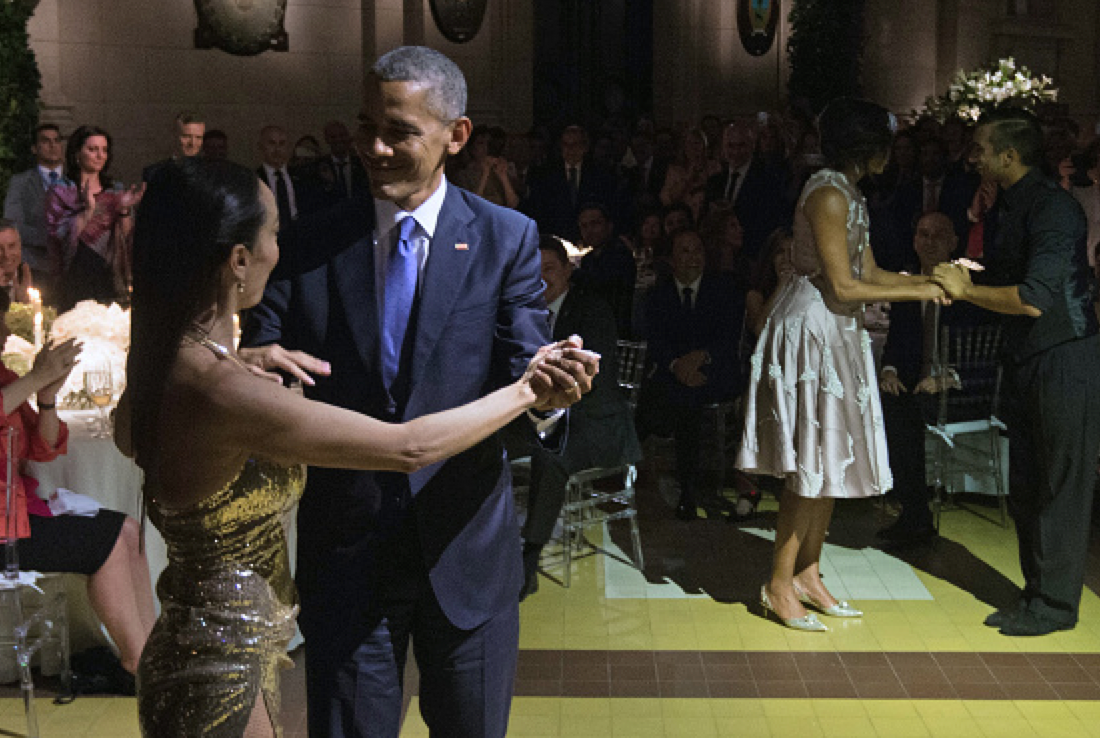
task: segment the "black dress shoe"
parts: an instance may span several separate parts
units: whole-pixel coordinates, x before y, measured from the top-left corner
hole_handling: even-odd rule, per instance
[[[1033,612],[1024,610],[1011,617],[1001,626],[1000,631],[1002,635],[1025,637],[1045,635],[1063,630],[1070,630],[1075,627],[1075,623],[1060,622]]]
[[[1014,604],[996,611],[987,616],[984,621],[984,625],[995,628],[1000,628],[1017,615],[1026,610],[1026,600],[1020,599]]]

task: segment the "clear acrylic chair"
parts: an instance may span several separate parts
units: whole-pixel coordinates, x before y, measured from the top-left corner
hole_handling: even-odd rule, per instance
[[[39,730],[34,698],[32,662],[36,654],[48,643],[56,650],[63,695],[71,695],[71,678],[66,595],[63,583],[58,582],[44,591],[35,584],[44,577],[36,572],[22,571],[19,566],[17,545],[18,531],[14,481],[18,472],[18,429],[5,427],[0,430],[0,442],[6,454],[5,475],[5,491],[6,511],[3,537],[5,564],[3,575],[0,579],[0,606],[4,610],[6,627],[0,635],[0,644],[10,645],[13,649],[24,705],[28,738],[39,738]],[[41,606],[32,607],[25,599],[41,600]]]
[[[1000,358],[1002,333],[1000,324],[958,327],[945,326],[940,329],[940,341],[934,375],[942,382],[935,423],[927,425],[928,437],[933,444],[934,526],[939,529],[944,490],[952,494],[954,482],[969,476],[991,477],[999,501],[1001,524],[1007,527],[1007,491],[1002,454],[1002,432],[1007,428],[998,416],[1002,377]]]
[[[644,373],[647,348],[647,341],[636,341],[618,340],[616,351],[618,363],[618,385],[627,395],[631,409],[636,407]]]

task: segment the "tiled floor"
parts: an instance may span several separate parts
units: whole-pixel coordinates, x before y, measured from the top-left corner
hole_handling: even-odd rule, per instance
[[[576,560],[570,590],[544,576],[539,592],[522,605],[521,651],[510,737],[604,737],[816,736],[947,736],[1012,738],[1027,736],[1100,736],[1100,602],[1094,590],[1100,582],[1100,531],[1089,554],[1089,583],[1082,606],[1082,621],[1075,630],[1036,639],[1007,638],[980,624],[990,610],[1013,599],[1019,580],[1013,532],[999,526],[995,507],[978,506],[979,515],[960,510],[944,513],[942,538],[936,544],[892,552],[874,548],[873,532],[886,520],[882,506],[870,501],[840,503],[822,566],[827,584],[837,593],[856,602],[867,614],[860,620],[826,619],[831,632],[816,635],[791,631],[763,618],[755,600],[769,564],[775,505],[766,501],[759,518],[740,528],[718,520],[676,522],[656,492],[646,486],[640,495],[642,538],[647,565],[644,576],[628,565],[629,535],[626,526],[616,522],[598,544],[609,554]],[[81,698],[67,707],[41,700],[44,736],[132,738],[137,736],[134,700]],[[299,667],[284,677],[284,720],[287,738],[305,737],[302,672]],[[410,673],[409,711],[402,736],[417,737],[429,734],[419,715],[414,673]],[[0,735],[20,730],[21,709],[17,699],[0,699]]]

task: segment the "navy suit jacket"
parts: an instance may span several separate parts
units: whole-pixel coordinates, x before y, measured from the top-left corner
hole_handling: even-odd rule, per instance
[[[767,173],[763,164],[755,158],[750,165],[733,204],[733,209],[743,229],[744,253],[755,261],[764,250],[768,238],[775,229],[790,224],[793,216],[786,202],[781,185]],[[719,173],[711,176],[707,181],[705,198],[709,204],[722,200],[730,169],[727,164]]]
[[[331,624],[375,604],[391,556],[415,535],[432,588],[447,618],[458,628],[471,629],[514,604],[522,583],[519,533],[514,514],[510,475],[499,438],[494,435],[463,453],[407,476],[413,501],[397,499],[375,472],[311,468],[299,513],[297,581],[306,607],[302,617]],[[543,299],[536,225],[528,218],[449,185],[421,281],[408,397],[400,421],[465,404],[521,376],[538,346],[548,342],[547,315]],[[295,224],[288,238],[287,261],[269,284],[263,300],[249,318],[246,344],[259,345],[277,342],[287,348],[302,350],[329,362],[333,372],[305,392],[311,398],[384,419],[387,396],[379,375],[380,324],[375,289],[372,203],[348,201],[346,206]]]

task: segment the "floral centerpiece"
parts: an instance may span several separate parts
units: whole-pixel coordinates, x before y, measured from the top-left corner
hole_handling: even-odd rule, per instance
[[[110,366],[116,400],[125,386],[125,369],[130,337],[130,313],[116,304],[105,306],[93,301],[79,302],[72,310],[53,319],[49,333],[53,341],[60,342],[73,338],[79,339],[83,346],[78,362],[59,394],[62,403],[69,407],[90,407],[90,401],[84,396],[83,377],[84,369],[91,366]],[[32,365],[35,352],[33,344],[20,335],[12,333],[4,347],[3,358],[5,365],[20,374],[25,373]]]
[[[938,96],[931,96],[926,99],[924,110],[917,112],[916,116],[929,115],[942,122],[951,118],[960,118],[969,124],[977,121],[984,112],[1003,106],[1019,107],[1032,112],[1042,104],[1056,101],[1058,90],[1052,86],[1054,80],[1044,75],[1035,77],[1026,66],[1019,65],[1010,57],[969,72],[959,71],[946,92]]]

